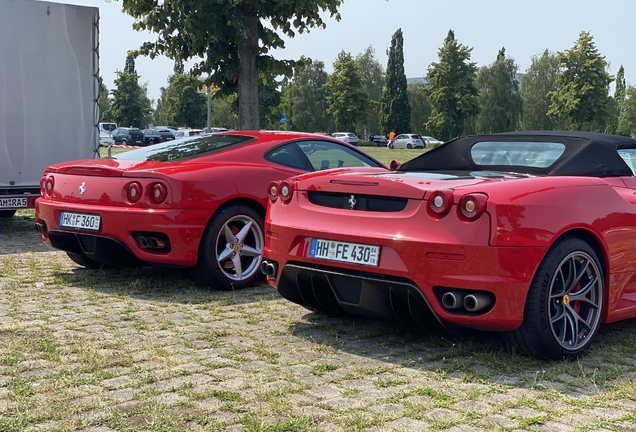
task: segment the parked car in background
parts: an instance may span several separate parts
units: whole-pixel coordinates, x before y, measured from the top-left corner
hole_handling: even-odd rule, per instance
[[[369,137],[369,141],[374,143],[379,147],[386,147],[388,143],[388,139],[384,136],[380,135],[372,135]]]
[[[421,136],[421,138],[425,143],[427,146],[433,144],[437,145],[442,144],[443,144],[443,141],[441,141],[433,137],[429,136]]]
[[[390,173],[375,169],[356,169],[304,175],[285,182],[288,198],[272,196],[264,229],[270,234],[264,254],[268,280],[284,298],[309,308],[334,313],[350,313],[397,320],[426,330],[437,321],[450,328],[459,327],[502,332],[509,346],[526,355],[559,360],[577,358],[592,342],[602,324],[636,317],[636,258],[636,139],[586,132],[541,131],[469,136],[450,141],[405,163]],[[274,182],[269,189],[284,187]]]
[[[337,133],[339,132],[331,134],[333,137],[353,145],[357,145],[359,143],[360,139],[353,133],[348,132],[346,133]]]
[[[100,135],[99,142],[101,147],[107,147],[112,146],[115,142],[111,135],[112,134],[110,134],[106,132],[100,131]]]
[[[201,133],[207,133],[224,132],[229,130],[229,129],[220,127],[216,127],[206,128],[208,127],[201,129]]]
[[[392,144],[393,148],[400,149],[414,149],[418,148],[423,149],[426,145],[419,135],[415,134],[399,134],[394,140]]]
[[[155,128],[160,134],[162,138],[162,141],[167,141],[174,140],[175,138],[174,134],[175,130],[166,128]]]
[[[175,139],[178,139],[191,136],[199,135],[202,131],[199,129],[180,129],[176,131],[172,134],[175,136]]]
[[[137,128],[117,128],[111,134],[116,144],[127,145],[145,145],[145,140],[143,132]]]
[[[163,141],[163,138],[159,131],[155,129],[146,129],[142,131],[144,135],[145,144],[150,145],[152,145]]]
[[[100,133],[103,132],[108,134],[112,134],[112,133],[116,128],[117,130],[117,124],[112,122],[99,122],[99,127]]]
[[[238,131],[194,136],[141,148],[107,158],[67,162],[47,167],[41,183],[44,196],[37,204],[36,217],[42,240],[48,245],[66,252],[71,260],[85,267],[98,267],[103,263],[116,266],[153,264],[191,268],[195,279],[202,285],[224,290],[238,289],[251,284],[261,277],[260,267],[266,232],[263,225],[268,200],[267,183],[303,173],[331,168],[372,167],[388,173],[386,166],[356,148],[333,138],[306,133],[258,131]]]

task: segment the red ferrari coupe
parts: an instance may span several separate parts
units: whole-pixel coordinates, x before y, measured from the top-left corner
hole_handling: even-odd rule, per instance
[[[370,167],[389,172],[382,164],[354,147],[332,138],[306,133],[240,131],[192,137],[155,145],[119,154],[113,158],[67,162],[47,167],[41,181],[42,196],[36,201],[36,225],[45,244],[66,252],[71,259],[82,266],[151,264],[190,267],[195,278],[200,284],[223,290],[236,289],[249,285],[261,276],[259,269],[264,245],[263,224],[268,198],[266,187],[268,183],[305,172],[341,167]]]
[[[446,325],[502,332],[509,345],[526,354],[542,358],[574,358],[590,345],[601,324],[636,317],[636,139],[601,134],[566,132],[521,132],[463,137],[450,141],[388,172],[377,167],[309,174],[269,184],[270,205],[265,225],[266,241],[262,270],[283,297],[311,309],[396,319],[426,328],[431,317]]]

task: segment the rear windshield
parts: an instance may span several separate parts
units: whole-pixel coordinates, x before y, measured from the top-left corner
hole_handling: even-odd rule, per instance
[[[247,144],[256,140],[252,137],[234,135],[210,135],[208,136],[199,136],[188,139],[167,142],[122,153],[114,156],[114,159],[124,160],[155,161],[163,162],[178,161],[214,153],[218,151]]]
[[[552,165],[565,151],[565,145],[561,143],[547,142],[476,142],[471,149],[471,157],[476,164],[484,166],[490,166],[494,165],[499,166],[517,166],[539,168],[546,168]]]

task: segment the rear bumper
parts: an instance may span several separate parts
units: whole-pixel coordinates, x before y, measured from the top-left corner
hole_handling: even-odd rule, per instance
[[[137,265],[141,263],[193,267],[197,263],[199,243],[211,213],[207,210],[189,210],[185,211],[173,209],[134,209],[123,207],[93,206],[83,206],[72,204],[61,204],[40,198],[36,203],[36,225],[44,243],[52,247],[69,252],[84,254],[97,261],[115,265]],[[102,218],[99,231],[81,230],[63,227],[59,225],[61,211],[98,215]],[[162,249],[152,249],[141,247],[138,236],[152,237],[166,242],[166,247]]]
[[[500,248],[489,246],[487,241],[477,245],[416,240],[410,241],[390,239],[376,225],[375,236],[357,237],[358,226],[351,224],[348,234],[317,232],[305,227],[281,227],[268,222],[266,226],[267,238],[263,259],[276,264],[277,274],[268,278],[268,282],[277,289],[281,295],[291,301],[305,306],[402,321],[426,328],[430,321],[425,315],[432,315],[445,325],[454,325],[485,330],[506,331],[518,328],[522,323],[527,293],[534,274],[545,252],[546,248]],[[379,266],[374,267],[310,258],[309,253],[311,238],[316,238],[381,245]],[[461,308],[450,310],[442,304],[442,296],[447,292],[465,294],[484,295],[490,298],[492,304],[483,310],[471,312]]]

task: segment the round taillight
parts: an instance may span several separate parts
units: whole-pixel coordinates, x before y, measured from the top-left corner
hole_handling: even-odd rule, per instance
[[[291,200],[293,193],[292,187],[290,183],[286,182],[282,182],[280,185],[279,190],[279,195],[281,199],[284,203],[289,203]]]
[[[127,197],[130,202],[134,203],[138,202],[141,198],[143,189],[142,190],[142,185],[138,182],[132,182],[130,183],[129,183],[126,189],[127,193]]]
[[[444,215],[448,213],[452,207],[453,201],[453,192],[450,190],[438,190],[431,194],[428,200],[429,205],[429,209],[434,213],[440,215]]]
[[[152,185],[150,190],[151,198],[155,203],[159,204],[163,202],[167,197],[167,190],[166,186],[161,183],[156,183]]]
[[[268,187],[268,194],[269,198],[272,203],[276,201],[278,197],[278,184],[275,182],[271,182]]]
[[[472,220],[476,220],[485,212],[488,197],[486,194],[478,193],[473,193],[465,196],[461,198],[459,205],[459,209],[462,215],[466,218]]]
[[[46,194],[49,195],[51,194],[54,188],[54,185],[55,181],[53,176],[49,176],[46,180],[44,185]]]

